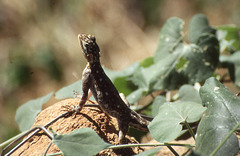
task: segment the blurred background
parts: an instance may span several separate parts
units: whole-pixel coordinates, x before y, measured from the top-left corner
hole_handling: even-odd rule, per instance
[[[86,60],[81,53],[77,37],[78,33],[89,33],[95,35],[101,50],[101,61],[104,66],[111,69],[118,70],[122,69],[137,61],[141,60],[146,57],[153,55],[157,46],[159,31],[168,18],[175,16],[182,18],[185,22],[185,28],[187,34],[189,20],[194,15],[198,13],[202,13],[206,15],[211,25],[216,26],[230,24],[234,24],[240,27],[240,1],[232,0],[178,0],[173,1],[163,0],[117,0],[113,1],[103,0],[99,1],[95,0],[70,0],[66,1],[62,0],[1,0],[0,3],[0,143],[15,135],[19,132],[14,118],[16,110],[19,106],[29,100],[37,98],[75,82],[81,78],[81,74],[86,64]],[[57,101],[53,99],[47,104],[50,105]]]

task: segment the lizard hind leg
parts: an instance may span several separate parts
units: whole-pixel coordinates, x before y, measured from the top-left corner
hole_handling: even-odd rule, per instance
[[[129,123],[125,121],[128,121],[126,120],[122,119],[124,118],[119,118],[122,120],[118,120],[119,134],[118,136],[119,144],[125,144],[126,142],[126,138],[125,137],[128,131],[129,125]]]

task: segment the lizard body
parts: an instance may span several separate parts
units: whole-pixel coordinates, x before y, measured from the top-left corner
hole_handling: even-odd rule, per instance
[[[98,103],[102,110],[113,117],[117,118],[119,127],[119,140],[121,144],[125,136],[128,131],[128,127],[130,126],[139,130],[144,131],[148,131],[147,125],[148,127],[149,122],[143,118],[137,113],[129,108],[125,102],[122,99],[119,94],[119,93],[111,81],[105,73],[100,63],[100,50],[97,44],[94,36],[89,34],[80,34],[78,36],[82,50],[82,51],[88,62],[88,63],[82,74],[82,88],[83,92],[82,97],[80,101],[78,112],[82,109],[88,99],[88,92],[90,89],[95,99]]]

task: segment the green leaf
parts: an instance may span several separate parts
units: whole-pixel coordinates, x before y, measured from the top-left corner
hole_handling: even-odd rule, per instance
[[[224,67],[227,67],[229,71],[231,78],[234,82],[236,86],[240,87],[240,51],[238,51],[233,54],[229,56],[225,55],[221,55],[220,57],[220,61]]]
[[[162,148],[153,148],[155,149],[148,150],[134,156],[153,156]]]
[[[183,85],[179,90],[179,101],[188,101],[195,102],[201,104],[202,104],[202,102],[198,91],[191,85]]]
[[[89,128],[82,128],[75,130],[68,134],[63,135],[59,134],[54,134],[54,136],[53,143],[57,145],[59,148],[64,154],[64,156],[88,156],[97,154],[97,153],[111,145],[102,140],[96,133],[95,131]]]
[[[121,77],[125,77],[133,74],[135,71],[139,66],[139,62],[137,62],[124,69],[120,71],[116,71],[108,69],[103,67],[104,71],[109,78],[114,82],[116,78]]]
[[[154,62],[154,61],[153,57],[148,57],[146,58],[140,62],[140,66],[145,68],[151,66]]]
[[[115,79],[114,84],[114,85],[117,89],[119,93],[123,93],[126,97],[127,96],[133,92],[137,87],[128,79],[128,76],[124,77],[119,77]]]
[[[145,70],[151,68],[153,66],[148,67],[150,68],[144,68],[141,67],[137,70],[136,71],[132,77],[131,78],[132,82],[140,88],[141,88],[142,91],[145,92],[149,90],[148,88],[149,86],[149,82],[151,77],[149,76],[152,74],[146,72],[148,72],[151,70]]]
[[[139,101],[142,96],[144,92],[144,91],[140,88],[134,91],[126,97],[127,101],[131,104],[132,104]]]
[[[160,32],[158,44],[158,46],[154,56],[154,62],[158,62],[159,60],[163,60],[169,57],[179,45],[179,44],[183,43],[183,40],[182,31],[184,23],[181,19],[174,17],[167,20]]]
[[[238,97],[217,80],[214,78],[210,78],[206,80],[204,86],[200,90],[200,94],[203,104],[208,107],[205,114],[200,122],[197,130],[196,147],[196,153],[203,155],[209,155],[221,142],[225,137],[235,126],[240,120],[240,98]],[[235,134],[232,134],[230,138],[226,141],[216,154],[216,156],[229,155],[237,155],[239,149],[239,145],[238,140]]]
[[[216,30],[209,26],[209,23],[206,17],[207,16],[205,16],[201,14],[197,14],[199,15],[195,15],[191,20],[190,22],[190,26],[189,30],[190,28],[189,38],[190,42],[195,43],[197,43],[200,37],[204,35],[205,34],[215,34],[215,32]]]
[[[239,28],[235,26],[231,25],[226,25],[228,26],[221,26],[217,28],[217,37],[220,43],[220,51],[223,52],[227,51],[229,52],[233,52],[239,50],[240,50],[240,41]]]
[[[184,57],[180,57],[179,61],[177,62],[175,66],[177,71],[180,72],[184,70],[185,70],[185,69],[188,65],[189,61],[185,58]]]
[[[159,96],[155,97],[155,98],[152,105],[152,116],[154,117],[158,114],[159,110],[159,107],[163,105],[166,101],[166,98],[163,96]]]
[[[31,100],[24,104],[18,108],[16,114],[15,119],[17,123],[19,128],[21,131],[25,131],[31,128],[34,122],[37,115],[41,110],[42,105],[49,101],[53,94],[53,92],[52,92],[47,95],[33,100]]]
[[[198,121],[202,115],[202,114],[206,109],[197,103],[193,102],[168,102],[159,107],[159,111],[157,115],[150,124],[149,127],[150,132],[154,139],[158,141],[163,143],[172,141],[173,140],[183,133],[182,130],[182,126],[180,123],[184,122],[187,118],[187,122],[191,123],[194,122]]]
[[[139,67],[139,63],[138,62],[133,64],[121,71],[115,71],[105,68],[104,69],[104,70],[106,74],[111,80],[117,89],[120,93],[124,93],[125,97],[126,96],[133,92],[136,88],[136,86],[130,81],[129,76],[133,74],[135,70]]]
[[[168,89],[170,90],[179,88],[183,84],[193,84],[196,82],[200,82],[211,76],[215,69],[218,63],[219,52],[219,48],[218,41],[214,33],[215,31],[208,25],[207,18],[202,15],[198,15],[193,18],[190,27],[192,28],[191,34],[198,36],[197,38],[192,38],[195,44],[186,44],[183,40],[182,32],[184,23],[181,19],[177,18],[170,18],[164,25],[160,33],[158,47],[154,56],[154,64],[146,68],[140,67],[134,74],[132,78],[133,83],[144,90],[147,93],[158,90],[164,89]]]
[[[82,90],[82,83],[80,79],[79,81],[77,81],[72,84],[65,87],[61,89],[55,93],[55,97],[56,99],[60,99],[73,98],[74,96],[74,91],[75,91],[81,94]]]

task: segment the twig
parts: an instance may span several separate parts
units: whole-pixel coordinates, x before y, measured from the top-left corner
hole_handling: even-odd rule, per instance
[[[10,155],[11,154],[15,151],[25,143],[32,137],[42,130],[48,135],[51,140],[53,137],[51,133],[47,131],[47,129],[46,128],[59,119],[69,114],[69,112],[66,112],[62,114],[52,120],[43,126],[38,126],[33,128],[29,130],[24,133],[21,133],[21,135],[13,141],[7,146],[4,148],[1,154],[1,156],[5,155],[6,156]],[[11,150],[6,154],[5,153],[7,150],[11,148],[18,142],[23,138],[29,134],[31,133],[32,133],[32,134],[18,144]]]

